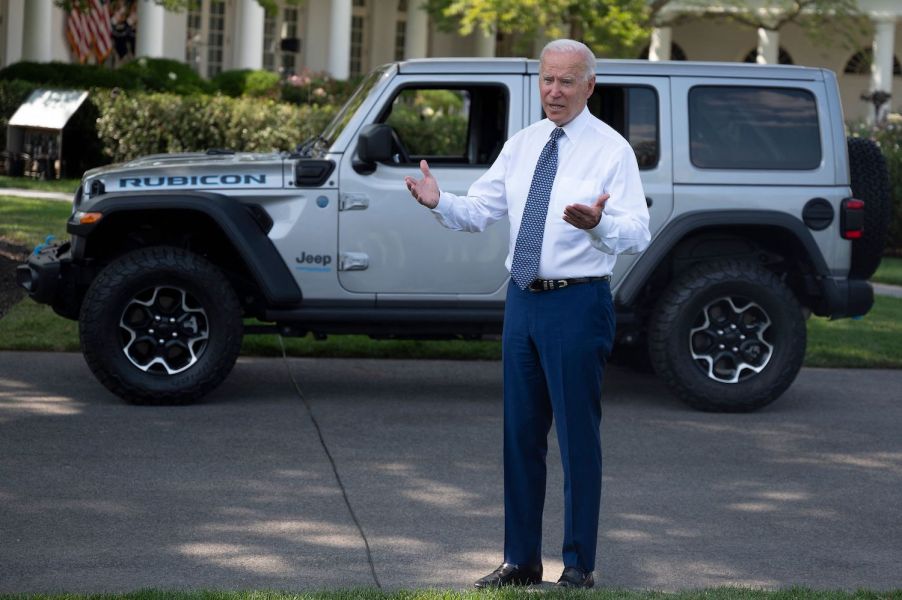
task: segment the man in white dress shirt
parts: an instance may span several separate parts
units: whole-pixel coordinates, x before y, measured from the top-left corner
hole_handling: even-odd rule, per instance
[[[505,521],[504,562],[498,569],[475,583],[477,588],[535,584],[542,581],[541,525],[546,481],[547,433],[555,422],[565,481],[563,570],[558,586],[587,588],[593,585],[601,490],[601,386],[605,362],[613,344],[615,321],[609,282],[617,254],[642,252],[650,241],[648,212],[634,152],[626,139],[590,113],[586,104],[594,89],[595,57],[586,45],[572,40],[554,40],[543,49],[540,59],[540,99],[547,118],[518,132],[508,140],[492,167],[471,186],[466,197],[441,192],[425,161],[420,162],[423,179],[405,178],[406,185],[417,202],[431,209],[441,224],[455,230],[480,231],[507,214],[510,225],[510,251],[505,264],[513,277],[508,286],[502,341],[504,381],[504,479]]]

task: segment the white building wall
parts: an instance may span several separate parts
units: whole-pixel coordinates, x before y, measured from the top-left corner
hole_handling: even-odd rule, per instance
[[[326,71],[328,66],[329,38],[330,33],[329,28],[331,13],[329,0],[308,0],[305,4],[307,9],[306,30],[306,37],[303,41],[304,47],[305,63],[308,68],[315,72]]]
[[[371,31],[371,50],[369,62],[371,69],[394,60],[397,20],[397,0],[371,0],[373,4]]]
[[[51,24],[50,29],[51,33],[50,46],[51,57],[53,61],[67,62],[71,60],[70,46],[65,34],[67,22],[67,15],[65,11],[54,4],[51,13]]]
[[[4,21],[3,25],[4,47],[3,66],[8,65],[22,60],[23,44],[24,20],[24,6],[25,0],[3,0],[5,4],[3,13]]]
[[[163,26],[165,34],[163,41],[162,53],[163,57],[184,62],[187,61],[187,48],[186,44],[187,36],[187,11],[177,12],[166,11],[164,17]]]

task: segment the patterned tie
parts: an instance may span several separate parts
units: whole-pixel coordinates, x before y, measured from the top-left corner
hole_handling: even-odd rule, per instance
[[[552,132],[548,141],[540,154],[528,194],[516,242],[511,268],[511,278],[524,291],[538,275],[544,229],[552,185],[556,174],[558,158],[557,140],[564,134],[563,128],[557,127]]]

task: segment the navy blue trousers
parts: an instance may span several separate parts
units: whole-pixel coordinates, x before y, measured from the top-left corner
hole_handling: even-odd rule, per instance
[[[554,421],[560,449],[564,478],[564,501],[563,564],[587,571],[594,571],[600,503],[602,468],[601,439],[601,388],[605,362],[613,343],[615,321],[609,284],[605,281],[596,281],[538,293],[520,290],[513,282],[508,287],[502,341],[504,380],[504,436],[505,562],[521,565],[541,564],[542,515],[545,497],[547,436]]]

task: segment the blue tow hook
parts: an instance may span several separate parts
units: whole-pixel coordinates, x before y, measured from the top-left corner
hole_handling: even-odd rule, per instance
[[[55,235],[47,235],[43,243],[38,244],[35,248],[33,252],[35,256],[39,255],[41,251],[55,239]]]

